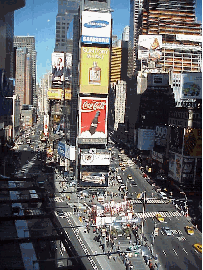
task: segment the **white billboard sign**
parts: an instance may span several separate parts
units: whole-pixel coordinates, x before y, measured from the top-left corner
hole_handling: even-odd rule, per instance
[[[162,35],[139,35],[138,46],[138,59],[143,59],[156,60],[161,58],[162,52]]]
[[[202,97],[202,73],[198,72],[197,73],[189,72],[187,73],[181,74],[181,99],[201,99]]]
[[[111,14],[109,13],[103,13],[87,11],[83,11],[82,14],[82,29],[81,42],[85,44],[90,44],[94,43],[99,44],[110,44],[111,24]]]
[[[188,35],[180,34],[176,34],[176,40],[187,40],[197,42],[202,42],[202,37],[201,35],[197,36],[199,35]]]
[[[110,165],[110,154],[93,153],[81,153],[81,165]]]

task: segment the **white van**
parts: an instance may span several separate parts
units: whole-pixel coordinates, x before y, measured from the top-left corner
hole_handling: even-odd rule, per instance
[[[160,195],[163,200],[167,200],[168,199],[167,194],[163,192],[159,192]]]

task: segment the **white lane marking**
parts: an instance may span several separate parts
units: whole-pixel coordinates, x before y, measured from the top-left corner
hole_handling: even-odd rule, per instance
[[[164,255],[167,256],[166,252],[163,250]]]
[[[187,254],[189,253],[183,248],[184,252]]]
[[[173,250],[176,255],[177,257],[178,255],[177,253],[174,248]]]

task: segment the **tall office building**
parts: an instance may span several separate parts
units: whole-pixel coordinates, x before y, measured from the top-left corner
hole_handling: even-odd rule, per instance
[[[31,66],[30,55],[27,48],[20,48],[16,50],[16,77],[15,90],[15,94],[19,96],[21,110],[23,105],[24,104],[31,105],[32,95],[32,89],[31,70]]]
[[[58,0],[58,13],[56,19],[56,32],[55,47],[54,51],[57,52],[67,52],[72,53],[72,48],[73,40],[67,38],[67,33],[69,29],[70,23],[73,21],[74,15],[78,14],[78,9],[80,1],[81,0]]]
[[[32,89],[31,98],[31,104],[35,106],[37,106],[36,84],[36,58],[35,41],[35,37],[33,36],[15,36],[14,39],[14,47],[18,48],[27,48],[27,51],[29,55],[30,69],[30,76]],[[22,68],[17,66],[19,65],[16,63],[16,74],[18,74],[19,73],[18,68],[20,68],[20,69]]]

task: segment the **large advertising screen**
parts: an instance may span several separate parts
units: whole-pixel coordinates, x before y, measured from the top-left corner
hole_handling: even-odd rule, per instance
[[[202,99],[202,73],[198,73],[188,72],[190,73],[185,73],[181,74],[181,98],[184,99]]]
[[[82,11],[82,25],[81,42],[85,44],[110,44],[111,24],[111,14],[109,13],[103,13],[87,11]]]
[[[104,168],[102,171],[102,166],[86,166],[81,166],[80,176],[80,180],[79,182],[80,186],[95,187],[104,187],[108,186],[108,173]],[[107,167],[105,166],[103,166],[103,167]]]
[[[108,99],[106,98],[82,97],[80,98],[79,117],[79,126],[78,143],[81,144],[103,144],[107,143],[107,117]]]
[[[155,130],[151,129],[138,129],[138,149],[141,150],[152,150],[154,146],[155,134]]]
[[[80,78],[80,93],[89,93],[104,94],[108,94],[109,82],[109,50],[108,48],[86,47],[82,47],[81,50],[81,57]]]
[[[156,60],[161,58],[162,52],[162,35],[139,35],[138,46],[138,59],[152,60]]]
[[[187,129],[185,130],[184,143],[184,147],[183,152],[185,156],[194,156],[198,157],[202,156],[202,130],[200,129]]]

